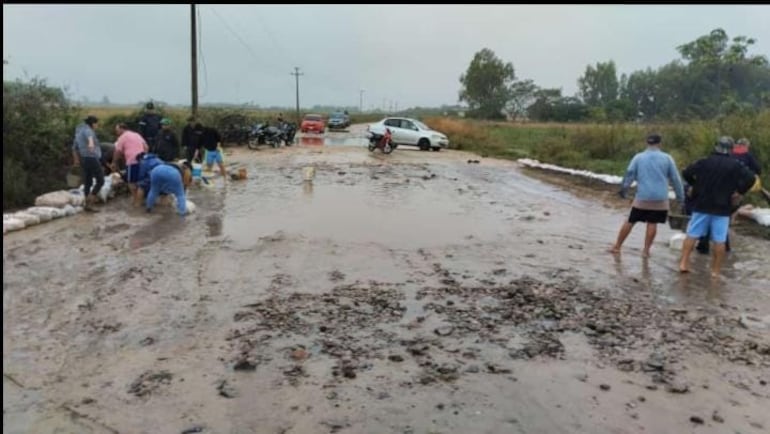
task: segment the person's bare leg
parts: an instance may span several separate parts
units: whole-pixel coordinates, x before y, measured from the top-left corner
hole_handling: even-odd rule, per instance
[[[626,221],[621,227],[615,244],[609,251],[616,254],[620,253],[622,245],[632,231],[634,224]]]
[[[227,178],[227,174],[226,169],[223,163],[219,161],[218,166],[219,166],[222,177],[226,180]]]
[[[134,184],[128,184],[128,188],[132,199],[132,203],[135,207],[138,203],[138,189],[136,185]]]
[[[689,267],[690,255],[698,239],[687,236],[683,244],[679,267],[680,273],[685,273],[689,272]]]
[[[144,189],[140,188],[137,188],[135,205],[140,207],[143,205],[145,197],[145,193]]]
[[[715,278],[719,277],[720,272],[723,260],[726,254],[726,243],[713,243],[713,251],[711,269],[711,277]]]
[[[650,250],[656,236],[657,228],[657,224],[653,223],[648,223],[647,225],[646,232],[644,249],[643,253],[643,257],[650,257]]]

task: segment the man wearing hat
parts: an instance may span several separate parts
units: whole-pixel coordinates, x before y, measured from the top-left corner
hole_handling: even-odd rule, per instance
[[[159,158],[166,162],[174,162],[179,158],[180,150],[180,146],[177,137],[172,128],[172,121],[166,117],[161,120],[161,131],[158,133],[156,143],[156,153]]]
[[[678,201],[682,204],[684,197],[683,186],[675,163],[672,157],[661,150],[662,137],[657,134],[650,134],[647,138],[647,149],[635,155],[628,166],[619,195],[625,199],[632,183],[636,180],[637,186],[636,193],[628,219],[621,227],[615,244],[609,251],[616,254],[620,253],[622,245],[631,232],[636,222],[643,222],[647,223],[643,256],[648,258],[657,230],[657,224],[666,222],[669,206],[669,183],[673,186]]]
[[[712,154],[691,164],[682,173],[683,177],[692,188],[693,210],[687,229],[687,237],[684,242],[679,267],[681,273],[689,272],[689,258],[695,244],[700,237],[709,234],[714,245],[712,256],[711,273],[713,278],[718,277],[726,250],[726,243],[733,205],[739,201],[741,196],[750,190],[755,181],[755,176],[745,165],[731,156],[734,143],[733,138],[725,136],[719,139]]]

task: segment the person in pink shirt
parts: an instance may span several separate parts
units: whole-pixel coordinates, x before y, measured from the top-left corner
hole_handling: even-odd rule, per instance
[[[115,130],[118,137],[115,146],[115,151],[113,157],[113,171],[117,168],[118,157],[122,156],[125,161],[126,167],[126,178],[135,206],[138,200],[137,188],[137,184],[139,180],[139,166],[138,155],[148,152],[148,146],[143,137],[136,132],[130,130],[124,122],[116,125]]]

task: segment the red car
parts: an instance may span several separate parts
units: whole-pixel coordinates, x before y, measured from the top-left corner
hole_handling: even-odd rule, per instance
[[[307,114],[303,119],[299,130],[303,133],[313,132],[318,133],[323,133],[325,130],[325,124],[324,120],[322,116],[317,114]]]

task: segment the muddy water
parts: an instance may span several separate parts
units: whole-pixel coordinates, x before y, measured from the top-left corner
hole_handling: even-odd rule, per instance
[[[260,151],[237,150],[228,160],[248,167],[249,180],[191,192],[199,213],[180,219],[169,208],[148,216],[120,199],[99,215],[79,215],[4,237],[4,429],[14,433],[181,433],[306,433],[329,432],[415,433],[730,432],[763,432],[768,426],[768,332],[759,320],[742,328],[737,320],[744,311],[760,320],[770,313],[766,241],[736,236],[722,283],[700,277],[708,266],[704,257],[695,257],[694,274],[680,277],[675,271],[676,254],[664,244],[671,232],[661,226],[652,259],[640,258],[641,230],[631,236],[620,258],[605,254],[626,211],[592,193],[525,176],[511,163],[488,160],[468,165],[469,155],[451,152],[427,153],[399,149],[389,156],[333,141],[328,133],[319,144]],[[666,360],[649,371],[644,361],[658,351]],[[685,395],[664,391],[680,381],[690,385]],[[317,169],[312,184],[302,181],[305,166]],[[693,415],[705,421],[701,426],[689,420]]]

